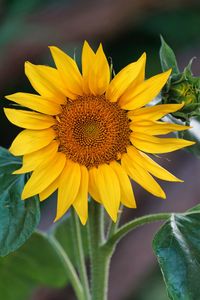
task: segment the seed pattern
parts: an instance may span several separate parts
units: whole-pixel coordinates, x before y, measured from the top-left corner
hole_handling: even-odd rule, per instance
[[[57,119],[57,123],[54,127],[57,133],[57,137],[60,143],[59,151],[65,153],[68,158],[82,165],[85,165],[88,169],[94,166],[97,166],[104,163],[109,163],[114,160],[118,160],[120,158],[121,154],[126,152],[126,148],[130,142],[129,141],[130,131],[129,126],[129,122],[126,111],[122,110],[117,103],[113,103],[107,100],[104,95],[100,96],[94,96],[90,95],[88,96],[79,96],[76,100],[72,101],[68,100],[66,104],[62,106],[62,112]]]

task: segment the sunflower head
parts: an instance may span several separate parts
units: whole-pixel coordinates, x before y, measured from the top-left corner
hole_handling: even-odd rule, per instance
[[[25,73],[37,94],[31,94],[19,92],[5,97],[10,100],[30,110],[21,109],[5,108],[5,113],[10,122],[25,129],[15,138],[10,148],[11,154],[23,156],[23,165],[15,174],[32,172],[31,176],[24,188],[21,199],[26,199],[38,193],[41,201],[47,199],[54,191],[58,190],[57,209],[56,220],[62,217],[72,204],[84,225],[87,221],[88,211],[88,195],[104,206],[113,221],[116,221],[120,202],[129,208],[135,208],[136,204],[130,179],[131,178],[149,192],[158,197],[165,198],[165,193],[152,176],[169,181],[182,181],[160,166],[146,153],[153,154],[170,152],[193,144],[193,142],[174,138],[163,138],[159,136],[173,131],[184,130],[189,127],[157,121],[167,114],[182,109],[183,104],[166,104],[150,107],[146,105],[158,95],[170,75],[170,70],[145,80],[145,72],[146,54],[142,55],[137,61],[130,64],[120,71],[115,77],[111,78],[109,65],[101,44],[95,53],[85,41],[82,52],[82,73],[72,58],[56,47],[50,47],[56,68],[25,63]]]

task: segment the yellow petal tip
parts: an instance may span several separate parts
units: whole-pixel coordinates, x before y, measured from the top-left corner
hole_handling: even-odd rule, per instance
[[[177,182],[183,183],[184,181],[185,180],[178,179]]]
[[[59,50],[61,50],[57,47],[52,45],[53,46],[48,46],[48,47],[52,53],[53,52]]]
[[[145,51],[141,56],[141,59],[146,60],[147,55]]]
[[[187,143],[185,147],[190,146],[196,144],[196,142],[194,141],[185,140]]]
[[[116,214],[115,216],[110,214],[109,215],[114,223],[118,222],[117,221],[118,216]]]
[[[21,200],[25,200],[30,197],[23,192],[21,196]]]
[[[35,64],[30,63],[32,62],[26,61],[24,64],[25,68],[29,66],[33,66]]]
[[[5,97],[6,99],[11,100],[10,98],[15,94],[9,94],[11,95],[6,95]]]
[[[87,40],[84,40],[83,47],[85,45],[89,46],[89,42],[88,44]]]
[[[58,216],[56,216],[53,222],[55,223],[56,222],[61,218]]]
[[[21,168],[19,169],[14,171],[12,174],[16,175],[23,174],[20,172]]]
[[[130,208],[136,209],[137,207],[136,203],[132,203],[134,204],[130,204]]]
[[[84,218],[80,218],[81,223],[84,227],[86,225],[87,219],[87,218],[82,219]]]
[[[172,68],[171,68],[165,72],[165,74],[169,74],[170,75],[172,71]]]

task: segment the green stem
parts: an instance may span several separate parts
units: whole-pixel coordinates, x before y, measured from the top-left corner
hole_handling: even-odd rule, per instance
[[[104,211],[104,207],[101,205],[99,209],[100,209],[99,216],[99,220],[100,224],[99,225],[100,227],[99,232],[100,242],[102,245],[105,241],[105,218]]]
[[[71,210],[73,226],[74,230],[75,236],[76,245],[75,246],[77,250],[77,257],[79,269],[80,278],[83,285],[84,291],[85,300],[90,300],[91,298],[88,280],[87,272],[86,267],[84,254],[82,237],[81,235],[80,222],[77,215],[74,210],[74,209]]]
[[[137,227],[141,226],[145,224],[169,219],[171,217],[172,213],[161,213],[157,214],[153,214],[144,216],[134,219],[134,220],[127,223],[117,230],[104,245],[106,247],[116,245],[117,242],[124,237],[127,233],[131,231]]]
[[[51,236],[48,237],[51,244],[55,250],[63,264],[63,267],[64,265],[68,277],[70,281],[75,292],[76,296],[78,300],[84,300],[84,297],[83,288],[81,284],[75,269],[70,260],[67,254],[64,250],[60,243],[57,241],[55,237]]]
[[[118,214],[118,218],[116,222],[112,222],[114,221],[110,220],[110,225],[108,229],[107,238],[108,239],[112,236],[113,236],[116,231],[117,231],[120,221],[123,209],[123,205],[121,205],[120,209],[120,213]]]
[[[90,204],[89,219],[87,228],[88,228],[89,247],[90,253],[91,277],[91,286],[92,300],[106,300],[107,298],[108,283],[109,271],[109,265],[113,250],[113,247],[107,246],[109,247],[102,247],[103,242],[104,242],[102,234],[102,214],[100,205],[96,203],[93,199]]]

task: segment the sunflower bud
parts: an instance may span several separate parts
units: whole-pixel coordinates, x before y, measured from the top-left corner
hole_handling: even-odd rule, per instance
[[[200,78],[194,77],[191,70],[191,66],[194,59],[192,59],[182,73],[179,70],[174,52],[166,43],[161,37],[162,44],[160,51],[160,55],[161,63],[163,70],[167,69],[172,68],[172,75],[168,82],[162,91],[162,103],[185,103],[184,107],[180,111],[173,113],[174,117],[189,121],[190,118],[195,116],[200,116]]]
[[[162,98],[164,103],[180,103],[184,102],[185,104],[183,108],[179,111],[174,113],[174,117],[179,117],[183,119],[187,119],[193,116],[199,116],[200,114],[200,94],[199,85],[200,79],[196,78],[192,76],[192,73],[189,74],[189,69],[181,74],[180,74],[172,76],[169,82],[162,92]]]

